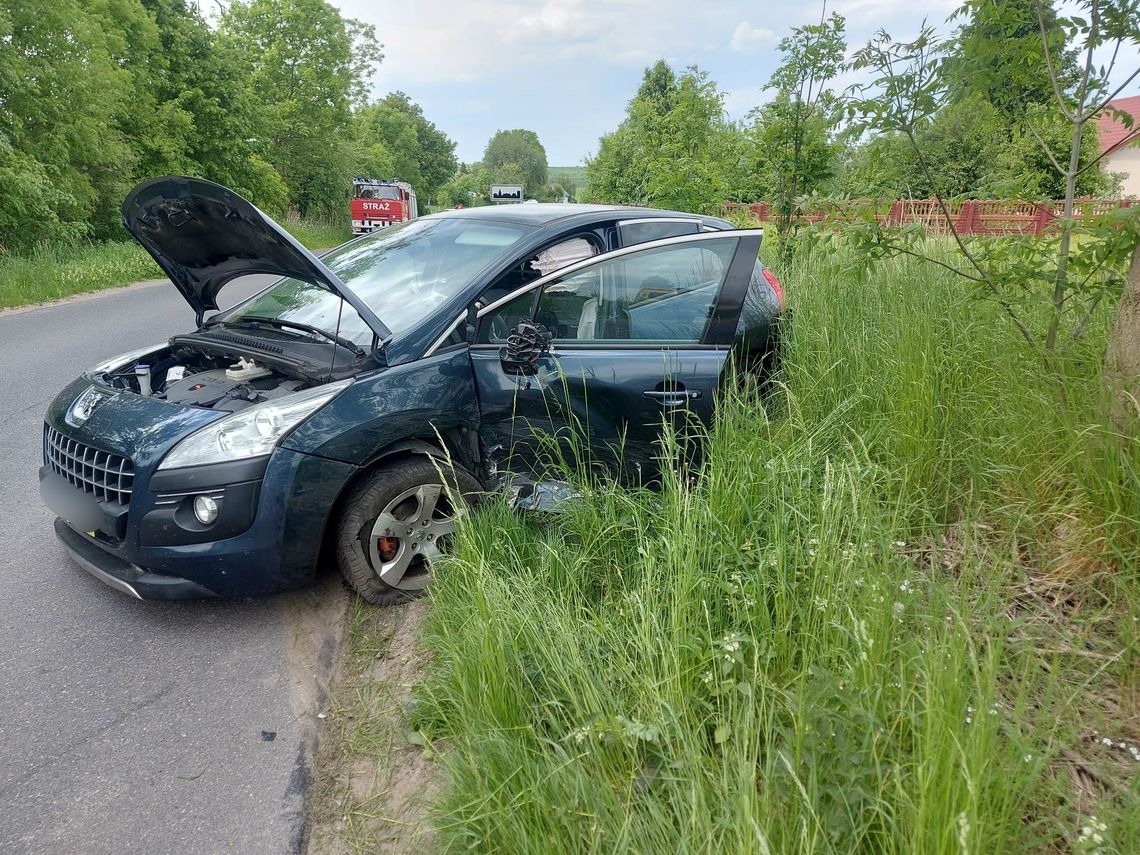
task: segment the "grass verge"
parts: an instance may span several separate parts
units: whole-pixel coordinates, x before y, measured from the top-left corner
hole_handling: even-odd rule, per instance
[[[151,257],[135,242],[101,242],[41,247],[24,256],[0,256],[0,309],[60,299],[80,293],[101,290],[163,275]]]
[[[773,403],[742,391],[724,402],[700,477],[672,476],[659,493],[631,493],[596,483],[579,484],[584,497],[559,518],[524,516],[494,502],[462,526],[456,555],[435,583],[424,639],[432,655],[415,712],[416,728],[441,755],[447,780],[435,823],[439,849],[497,852],[1140,852],[1140,609],[1140,440],[1117,434],[1100,416],[1101,337],[1074,346],[1057,377],[1046,377],[988,304],[965,298],[959,285],[918,262],[883,262],[869,282],[855,280],[841,255],[818,255],[783,276],[796,312],[781,393]]]
[[[410,853],[433,850],[428,812],[439,783],[439,772],[433,756],[407,719],[412,684],[422,676],[423,652],[419,644],[419,628],[427,608],[424,600],[398,609],[377,609],[356,598],[352,604],[345,632],[345,650],[332,694],[316,764],[315,784],[309,802],[309,852],[331,855],[362,855],[366,853]]]
[[[142,280],[163,277],[162,272],[143,248],[133,241],[107,241],[46,246],[21,256],[0,256],[0,309],[51,301],[83,293],[121,286]],[[322,220],[308,220],[290,214],[282,221],[286,229],[309,248],[329,248],[350,238],[348,224]]]

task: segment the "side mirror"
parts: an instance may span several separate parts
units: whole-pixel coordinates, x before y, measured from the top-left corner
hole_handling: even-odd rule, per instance
[[[537,362],[543,357],[550,353],[553,336],[546,327],[528,320],[523,320],[518,323],[507,339],[506,345],[500,349],[500,359],[505,372],[517,376],[530,376],[537,373]]]

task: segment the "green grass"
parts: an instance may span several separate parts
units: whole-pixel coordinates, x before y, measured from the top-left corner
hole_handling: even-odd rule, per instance
[[[100,290],[162,275],[161,271],[143,248],[134,242],[104,242],[42,247],[25,256],[0,256],[0,308],[13,307],[59,299],[80,293]]]
[[[309,249],[325,249],[335,247],[351,238],[351,225],[346,213],[345,218],[303,218],[293,213],[289,214],[280,222],[293,236]]]
[[[1102,331],[1069,353],[1059,378],[1048,379],[989,304],[967,299],[958,283],[919,263],[885,261],[867,281],[854,278],[842,253],[818,253],[782,276],[796,315],[781,392],[768,402],[742,391],[724,402],[700,477],[671,476],[660,493],[627,492],[599,483],[580,483],[584,497],[558,518],[523,515],[493,501],[462,526],[456,555],[435,582],[426,637],[432,657],[417,709],[417,725],[444,757],[447,787],[438,809],[438,839],[452,849],[492,852],[866,852],[871,853],[1140,852],[1140,767],[1127,745],[1140,746],[1137,655],[1140,549],[1140,441],[1114,433],[1099,416]]]
[[[121,286],[141,280],[162,277],[162,273],[147,253],[135,241],[105,241],[45,246],[21,256],[0,254],[0,308],[15,307],[60,299],[77,294]],[[307,219],[290,214],[281,223],[308,248],[330,248],[348,239],[351,233],[347,222]]]
[[[586,170],[585,166],[551,166],[547,168],[548,181],[568,181],[578,188],[584,187],[586,182]]]

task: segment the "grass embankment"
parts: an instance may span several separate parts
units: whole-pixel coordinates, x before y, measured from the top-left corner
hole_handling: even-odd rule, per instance
[[[412,723],[442,758],[446,788],[438,807],[439,844],[490,852],[1140,852],[1140,705],[1137,690],[1140,541],[1140,441],[1115,434],[1098,416],[1102,341],[1094,335],[1069,354],[1061,380],[1048,379],[989,305],[964,298],[961,285],[918,263],[884,262],[867,282],[854,279],[840,256],[820,254],[783,277],[796,312],[781,400],[768,404],[741,393],[723,407],[706,470],[696,480],[670,479],[661,493],[635,494],[595,485],[563,516],[543,519],[491,504],[462,528],[457,555],[435,583],[425,637],[431,658]]]
[[[0,254],[0,309],[51,301],[82,293],[96,291],[163,276],[162,272],[142,247],[133,241],[105,241],[45,246],[21,256]],[[307,219],[289,215],[281,222],[296,238],[309,248],[328,248],[343,242],[351,236],[347,223]]]

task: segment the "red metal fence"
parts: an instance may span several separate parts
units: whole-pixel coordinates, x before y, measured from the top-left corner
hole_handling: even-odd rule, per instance
[[[1037,202],[1001,200],[966,200],[944,202],[959,235],[1037,235],[1045,231],[1063,215],[1064,201]],[[949,234],[949,229],[937,199],[896,200],[887,212],[876,215],[878,221],[892,226],[919,222],[932,234]],[[1115,200],[1083,199],[1076,202],[1075,219],[1103,214],[1114,208],[1126,208],[1134,204],[1133,200],[1125,199]],[[750,204],[732,203],[730,207],[750,209],[762,222],[773,219],[771,203],[759,202]],[[806,213],[799,218],[813,223],[828,219],[842,219],[842,212]]]

